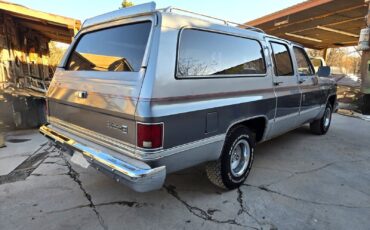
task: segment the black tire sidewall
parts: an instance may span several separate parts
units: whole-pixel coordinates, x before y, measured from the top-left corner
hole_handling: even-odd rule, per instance
[[[255,143],[255,135],[247,127],[239,126],[231,131],[226,139],[222,153],[221,160],[221,173],[223,184],[229,189],[233,189],[239,187],[246,179],[250,171],[253,162]],[[247,169],[245,171],[242,175],[238,177],[234,176],[231,172],[231,168],[230,163],[231,159],[232,151],[235,145],[242,139],[246,140],[248,143],[251,151],[250,154],[250,159],[248,163]]]
[[[327,133],[330,127],[332,119],[332,112],[333,114],[332,106],[329,104],[327,104],[326,108],[325,106],[325,111],[323,116],[321,120],[321,126],[322,132],[323,134]],[[328,107],[330,108],[330,115],[329,113],[330,117],[329,124],[326,128],[324,124],[325,124],[325,114]]]

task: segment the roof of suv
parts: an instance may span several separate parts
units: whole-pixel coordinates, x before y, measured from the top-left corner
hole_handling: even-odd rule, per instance
[[[169,7],[162,9],[156,9],[156,5],[155,2],[149,2],[149,3],[138,5],[131,7],[125,8],[110,12],[87,19],[82,25],[82,29],[109,22],[116,21],[121,19],[134,17],[156,13],[159,13],[168,17],[186,18],[188,20],[183,20],[180,26],[178,22],[182,20],[177,20],[177,26],[182,27],[186,26],[188,24],[194,26],[202,27],[206,27],[215,26],[222,30],[225,30],[229,32],[238,33],[247,31],[256,34],[265,34],[262,30],[254,27],[250,27],[222,19],[193,12],[176,8]],[[173,23],[170,24],[174,25]]]

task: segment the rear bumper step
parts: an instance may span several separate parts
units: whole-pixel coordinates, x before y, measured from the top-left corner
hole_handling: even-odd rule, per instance
[[[152,168],[148,165],[135,159],[125,160],[120,159],[102,151],[97,150],[67,136],[58,129],[52,128],[49,126],[40,126],[40,132],[57,144],[72,150],[80,152],[89,162],[93,167],[107,174],[112,177],[117,181],[122,183],[134,190],[140,192],[145,192],[160,189],[163,185],[166,175],[166,166],[161,166],[156,168]],[[136,160],[138,164],[134,164]]]

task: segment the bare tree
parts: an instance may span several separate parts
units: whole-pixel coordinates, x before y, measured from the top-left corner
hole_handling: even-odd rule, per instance
[[[67,47],[64,47],[59,45],[55,42],[51,41],[49,44],[49,61],[48,61],[50,66],[57,66],[59,63],[61,59],[66,51]]]
[[[357,55],[356,50],[352,51],[348,48],[330,48],[332,49],[328,49],[326,60],[327,65],[334,67],[338,67],[343,70],[344,70],[344,73],[349,74],[358,74],[360,67],[360,57],[361,56]],[[323,57],[324,51],[322,50],[307,49],[308,55],[312,57]]]
[[[207,75],[211,74],[215,72],[215,70],[211,67],[216,66],[217,62],[210,62],[208,63],[199,61],[199,60],[192,58],[181,58],[179,61],[178,70],[177,70],[179,75],[182,76],[194,76]]]

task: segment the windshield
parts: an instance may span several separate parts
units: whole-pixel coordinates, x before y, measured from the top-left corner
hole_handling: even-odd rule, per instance
[[[149,36],[151,25],[150,21],[125,25],[96,31],[85,34],[80,38],[71,56],[67,65],[67,70],[78,71],[115,71],[136,72],[140,70]]]

